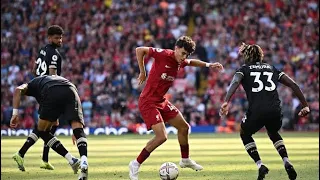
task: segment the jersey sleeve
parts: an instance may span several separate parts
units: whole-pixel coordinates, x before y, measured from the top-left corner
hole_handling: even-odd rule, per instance
[[[245,72],[246,70],[245,66],[241,66],[240,68],[236,70],[235,74],[237,74],[237,73],[242,75],[244,77],[245,76]]]
[[[37,79],[38,78],[36,78],[32,79],[32,80],[28,82],[28,87],[25,93],[25,95],[30,96],[35,96],[36,91],[35,87],[36,89]]]
[[[189,65],[190,64],[190,60],[189,60],[186,59],[182,61],[180,67],[181,68],[183,68]]]
[[[149,58],[152,57],[156,60],[155,61],[159,59],[162,59],[158,57],[166,55],[166,51],[164,49],[151,47],[150,46],[148,56]]]
[[[277,69],[276,67],[272,66],[274,74],[276,74],[277,79],[280,80],[280,79],[285,73]]]
[[[48,64],[48,68],[51,69],[57,69],[58,60],[59,58],[58,53],[54,50],[50,50],[50,52],[49,52],[47,57],[46,55],[46,63]]]

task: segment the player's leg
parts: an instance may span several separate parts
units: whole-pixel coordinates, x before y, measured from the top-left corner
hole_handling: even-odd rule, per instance
[[[39,119],[38,126],[39,134],[40,136],[46,144],[60,155],[65,158],[66,158],[73,170],[75,174],[77,173],[80,162],[80,160],[79,160],[70,154],[62,144],[50,131],[51,126],[55,124],[57,122],[51,122],[47,120],[41,119]]]
[[[86,180],[88,177],[88,167],[87,150],[88,146],[87,143],[87,139],[85,133],[84,134],[83,124],[77,121],[73,121],[72,124],[73,134],[76,139],[76,145],[77,145],[80,156],[80,166],[81,172],[79,175],[78,179],[81,180]]]
[[[64,106],[69,102],[68,99],[70,95],[68,93],[68,86],[52,86],[47,92],[44,97],[45,97],[40,104],[39,113],[40,117],[39,115],[38,129],[40,137],[44,140],[45,143],[60,155],[66,158],[73,170],[76,175],[80,164],[80,160],[71,155],[61,143],[50,131],[51,127],[56,124],[59,116],[64,113]]]
[[[288,154],[284,143],[282,138],[278,131],[279,131],[282,125],[282,116],[280,112],[280,119],[279,117],[275,117],[271,120],[267,122],[269,122],[266,126],[267,132],[268,130],[268,135],[271,141],[272,141],[275,148],[277,150],[283,161],[285,169],[288,175],[290,180],[295,180],[297,176],[297,174],[292,164],[289,160],[288,158]],[[276,114],[278,113],[274,113],[272,114]]]
[[[246,150],[249,155],[254,161],[256,164],[259,170],[258,171],[258,180],[262,180],[268,172],[269,171],[267,167],[262,163],[260,156],[258,152],[256,144],[252,136],[255,133],[263,127],[263,124],[255,116],[251,115],[245,115],[245,116],[242,120],[241,124],[240,135],[241,139]]]
[[[164,122],[160,113],[156,108],[152,108],[147,111],[140,111],[144,119],[148,129],[152,129],[155,135],[146,145],[142,150],[136,159],[130,162],[129,165],[129,176],[131,180],[137,180],[138,178],[138,173],[140,166],[150,155],[150,153],[167,140],[167,135]]]
[[[42,162],[40,166],[40,168],[51,170],[54,170],[54,166],[49,162],[49,157],[48,159],[50,147],[44,143],[43,149]],[[57,123],[53,125],[51,129],[50,130],[51,134],[53,134],[54,135],[59,125],[59,121],[57,121]]]
[[[80,167],[81,171],[79,175],[78,180],[87,180],[88,178],[88,168],[87,147],[88,149],[87,139],[83,129],[84,125],[84,121],[81,103],[81,101],[76,89],[70,86],[66,92],[68,96],[67,102],[64,107],[64,116],[63,114],[64,119],[70,123],[73,130],[73,134],[76,140],[76,145],[77,145],[80,156]]]
[[[30,135],[28,137],[26,141],[19,151],[18,152],[14,154],[12,158],[17,162],[18,167],[21,171],[25,171],[24,163],[24,159],[23,159],[25,154],[31,146],[33,146],[38,139],[39,137],[39,133],[37,129],[37,124],[34,129]]]
[[[198,164],[194,161],[189,158],[189,145],[188,141],[189,133],[189,125],[185,120],[182,115],[178,110],[175,110],[179,113],[176,116],[176,117],[169,119],[168,122],[171,126],[175,127],[178,131],[178,140],[180,145],[181,155],[181,160],[179,164],[181,168],[183,168],[187,167],[192,169],[198,171],[202,170],[204,168],[202,166]],[[175,106],[171,106],[172,109]]]

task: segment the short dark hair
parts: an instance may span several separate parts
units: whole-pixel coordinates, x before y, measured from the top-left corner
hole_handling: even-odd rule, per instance
[[[260,46],[256,44],[251,45],[242,43],[244,44],[241,45],[244,47],[242,51],[240,52],[242,55],[245,61],[245,63],[249,63],[262,62],[264,55],[262,50]]]
[[[190,54],[192,54],[195,50],[196,46],[195,42],[190,38],[192,37],[187,36],[183,36],[181,37],[176,41],[175,45],[179,47],[179,48],[183,48]]]
[[[55,35],[62,35],[64,32],[61,26],[57,25],[53,25],[49,27],[47,33],[48,36]]]

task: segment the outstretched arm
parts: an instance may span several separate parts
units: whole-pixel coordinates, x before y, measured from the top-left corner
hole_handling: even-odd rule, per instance
[[[299,114],[299,116],[306,116],[310,111],[308,104],[301,90],[295,81],[290,78],[290,77],[285,74],[280,77],[280,81],[279,82],[292,89],[293,93],[297,96],[303,107],[300,111]]]
[[[227,92],[227,94],[225,98],[224,102],[221,106],[219,114],[221,115],[219,116],[223,115],[227,115],[228,113],[228,104],[232,96],[235,92],[237,88],[238,88],[240,84],[242,79],[243,79],[243,75],[239,73],[236,73],[233,77],[231,84]]]
[[[10,127],[12,128],[16,128],[17,126],[18,121],[19,123],[18,109],[20,105],[20,99],[22,95],[24,95],[28,87],[28,84],[23,84],[17,87],[16,88],[13,95],[13,110],[12,117],[10,123]]]
[[[144,62],[144,56],[148,54],[149,52],[149,47],[137,47],[136,50],[136,55],[139,67],[140,73],[138,78],[139,84],[140,86],[146,79],[146,74]]]
[[[203,61],[196,59],[186,59],[187,63],[188,61],[188,66],[202,67],[206,67],[214,69],[223,70],[223,66],[219,63],[207,63]]]

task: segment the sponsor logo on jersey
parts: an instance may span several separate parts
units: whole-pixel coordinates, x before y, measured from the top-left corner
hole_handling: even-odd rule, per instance
[[[41,55],[46,56],[46,51],[42,50],[40,50],[40,54],[43,54]]]
[[[167,73],[162,73],[161,77],[163,80],[170,81],[174,81],[175,78],[172,76],[168,76]]]
[[[53,61],[57,61],[58,60],[58,56],[57,55],[53,55],[52,58]]]

